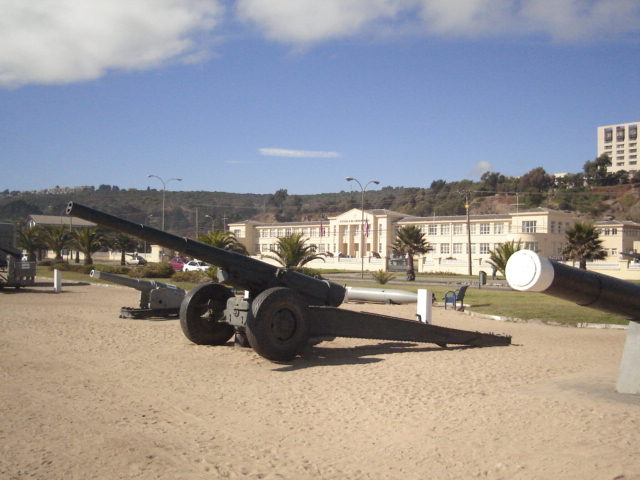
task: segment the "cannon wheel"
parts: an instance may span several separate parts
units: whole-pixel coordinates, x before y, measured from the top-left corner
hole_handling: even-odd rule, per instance
[[[273,361],[288,361],[294,358],[307,344],[308,331],[306,305],[302,300],[293,290],[282,287],[273,287],[262,292],[253,300],[251,308],[252,313],[247,321],[246,330],[247,339],[254,350],[263,357]]]
[[[233,293],[230,289],[219,284],[211,283],[198,286],[189,291],[181,304],[179,316],[182,330],[186,337],[195,344],[204,345],[221,345],[227,342],[234,333],[234,328],[230,325],[221,321],[224,317],[227,299],[232,297]]]

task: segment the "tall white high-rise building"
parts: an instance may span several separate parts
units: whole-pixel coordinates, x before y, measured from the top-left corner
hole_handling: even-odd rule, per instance
[[[608,169],[611,173],[623,170],[630,172],[638,171],[638,128],[640,121],[629,123],[601,126],[597,127],[597,157],[605,153],[609,155],[612,164]]]

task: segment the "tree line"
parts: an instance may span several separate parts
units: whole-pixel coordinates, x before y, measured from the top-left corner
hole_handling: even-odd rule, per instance
[[[84,203],[133,221],[159,227],[164,215],[166,230],[193,238],[203,232],[223,229],[229,223],[252,219],[267,222],[302,221],[316,221],[361,206],[361,194],[360,190],[308,195],[289,194],[288,189],[282,188],[271,194],[238,194],[223,192],[187,191],[167,191],[165,211],[161,207],[161,191],[149,188],[145,190],[121,189],[116,186],[102,185],[96,189],[86,188],[66,194],[49,194],[10,192],[0,193],[0,221],[21,222],[30,214],[63,215],[68,200]],[[584,164],[582,172],[558,177],[549,174],[540,166],[518,177],[507,176],[497,172],[485,172],[478,181],[465,180],[450,182],[441,179],[433,180],[428,187],[383,187],[378,190],[367,190],[365,197],[365,209],[388,209],[409,215],[424,216],[461,215],[465,213],[465,192],[469,193],[472,203],[472,213],[500,213],[496,209],[532,208],[540,206],[594,216],[609,214],[624,219],[640,222],[640,171],[631,176],[626,172],[608,173],[607,168],[611,163],[609,156],[604,155]]]

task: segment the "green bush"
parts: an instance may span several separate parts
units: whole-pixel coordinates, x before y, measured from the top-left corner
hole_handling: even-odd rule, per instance
[[[186,271],[181,272],[177,272],[172,276],[172,280],[177,282],[194,283],[200,284],[201,283],[210,283],[212,280],[208,273],[203,271]]]
[[[52,270],[56,269],[62,271],[66,271],[85,274],[89,274],[93,269],[103,272],[124,275],[128,274],[132,267],[117,265],[105,265],[99,264],[87,265],[63,262],[59,262],[57,263],[50,263],[50,269]]]
[[[66,262],[59,262],[57,263],[53,263],[50,267],[51,271],[52,270],[56,269],[60,271],[66,271],[85,274],[89,274],[93,270],[95,266],[93,265],[74,264],[70,264]]]
[[[137,266],[130,269],[129,276],[135,278],[171,278],[175,273],[172,267],[168,263],[164,262],[162,263],[149,263],[143,266]]]
[[[371,273],[372,278],[378,283],[381,284],[385,284],[389,282],[391,280],[395,278],[395,276],[390,272],[385,271],[381,269]]]
[[[106,273],[110,273],[122,275],[126,275],[130,272],[131,268],[130,266],[114,265],[94,265],[95,269]]]

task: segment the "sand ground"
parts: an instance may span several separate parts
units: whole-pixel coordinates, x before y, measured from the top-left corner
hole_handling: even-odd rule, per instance
[[[434,323],[457,328],[513,335],[514,345],[507,347],[441,349],[435,345],[347,339],[321,343],[288,365],[270,363],[250,350],[228,345],[216,347],[196,346],[183,337],[177,320],[134,320],[117,318],[121,306],[136,306],[139,294],[130,288],[67,284],[59,295],[45,285],[15,292],[0,293],[0,478],[5,479],[296,479],[640,479],[640,396],[617,394],[614,389],[626,332],[498,322],[435,308]],[[416,306],[350,305],[346,307],[413,319]]]

